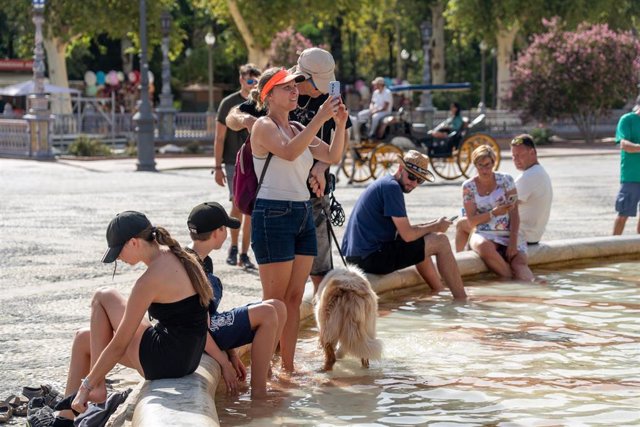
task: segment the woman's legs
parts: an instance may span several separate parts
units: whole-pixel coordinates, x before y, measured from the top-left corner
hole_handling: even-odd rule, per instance
[[[69,370],[65,392],[65,397],[78,390],[81,380],[89,373],[91,365],[90,344],[90,330],[87,328],[83,328],[76,331],[72,346]],[[73,412],[69,410],[59,412],[61,417],[70,419],[74,418]]]
[[[497,251],[496,244],[491,241],[484,238],[478,234],[474,233],[471,238],[469,243],[471,248],[478,254],[488,267],[491,270],[503,278],[510,279],[512,275],[510,266]]]
[[[105,288],[97,290],[93,297],[90,327],[91,332],[90,336],[91,348],[91,366],[93,366],[106,346],[109,344],[124,315],[127,301],[117,290],[110,288]],[[142,375],[144,374],[139,359],[139,346],[142,334],[151,324],[148,320],[143,319],[128,347],[124,356],[120,361],[121,364],[136,369]]]
[[[304,291],[304,284],[310,273],[313,257],[297,255],[293,261],[282,262],[258,265],[263,289],[263,300],[276,299],[284,302],[286,309],[286,317],[280,338],[280,346],[282,358],[282,365],[285,370],[292,371],[299,324],[299,308]]]
[[[294,261],[286,261],[259,265],[259,270],[261,282],[263,289],[263,301],[272,300],[277,300],[285,304],[285,321],[281,327],[279,327],[280,333],[276,340],[281,340],[283,335],[282,331],[290,319],[290,315],[288,307],[286,307],[285,298],[287,287],[290,281],[294,263]],[[281,343],[281,353],[283,348]],[[283,365],[284,363],[284,355],[283,357]]]
[[[287,312],[285,304],[280,300],[274,299],[264,300],[263,303],[272,306],[276,312],[277,320],[277,330],[273,345],[273,349],[272,353],[275,353],[278,343],[279,339],[282,334],[283,329],[287,319]]]
[[[528,266],[527,257],[524,253],[519,251],[517,255],[512,259],[510,264],[513,271],[514,278],[518,280],[527,281],[534,281],[535,278],[532,272]]]
[[[300,313],[300,306],[304,292],[304,286],[311,270],[313,260],[313,256],[296,255],[295,258],[290,278],[285,294],[284,301],[287,312],[287,317],[281,337],[280,342],[283,368],[287,371],[294,372],[294,358],[299,327]]]
[[[123,316],[126,305],[126,299],[115,290],[110,288],[101,288],[94,293],[91,305],[91,321],[89,329],[85,328],[77,331],[73,341],[71,358],[65,393],[68,395],[78,390],[82,378],[86,376],[99,357],[102,351],[111,340]],[[119,363],[137,369],[142,374],[138,356],[139,344],[142,333],[151,325],[147,320],[143,320],[130,344],[126,355]],[[104,383],[91,392],[92,401],[103,402],[106,398],[106,387]],[[75,415],[70,411],[61,411],[60,416],[72,419]],[[131,359],[130,354],[135,354],[135,364]]]

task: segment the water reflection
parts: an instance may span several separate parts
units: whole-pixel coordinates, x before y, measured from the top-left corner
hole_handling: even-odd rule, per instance
[[[246,395],[230,398],[220,395],[216,397],[221,425],[345,425],[368,426],[391,425],[535,425],[640,424],[640,307],[638,291],[640,264],[620,263],[562,273],[552,271],[544,272],[548,284],[540,285],[478,281],[470,288],[471,302],[458,306],[443,298],[418,295],[380,304],[379,336],[385,344],[384,359],[367,370],[360,367],[359,361],[350,359],[338,361],[332,374],[318,373],[322,358],[314,332],[302,333],[296,361],[307,373],[285,382],[276,380],[273,385],[278,390],[268,402],[252,403]]]

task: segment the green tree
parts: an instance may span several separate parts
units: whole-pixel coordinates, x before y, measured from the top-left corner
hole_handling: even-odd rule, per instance
[[[525,118],[532,118],[544,122],[561,117],[571,117],[588,143],[594,141],[594,129],[599,117],[607,114],[615,105],[627,101],[630,95],[629,89],[638,83],[640,72],[640,41],[630,32],[614,32],[606,24],[580,25],[576,31],[568,31],[562,28],[557,18],[547,22],[547,31],[534,37],[531,43],[514,65],[513,91],[509,100],[512,107],[520,110]]]
[[[510,90],[511,75],[510,68],[514,53],[516,37],[519,33],[523,36],[519,39],[525,41],[528,36],[542,30],[542,19],[554,16],[559,16],[566,21],[569,26],[573,28],[580,22],[584,21],[610,24],[614,28],[631,28],[637,26],[640,13],[640,3],[636,0],[621,0],[614,2],[606,0],[449,0],[445,14],[449,28],[461,33],[466,44],[483,40],[491,47],[496,47],[497,61],[498,109],[503,108],[504,100]]]
[[[66,60],[69,48],[82,37],[95,37],[101,34],[106,34],[115,39],[129,37],[136,41],[139,27],[139,3],[128,0],[111,0],[107,2],[100,0],[86,0],[80,3],[73,0],[55,0],[46,3],[45,10],[44,46],[47,54],[48,75],[52,83],[64,87],[68,87]],[[174,3],[170,0],[147,1],[147,23],[149,37],[151,44],[159,42],[160,32],[160,13]],[[24,1],[0,0],[0,10],[14,17],[25,28],[33,28],[31,21],[31,9],[30,2]],[[23,39],[30,37],[33,44],[32,32],[24,32],[17,35]],[[70,102],[63,106],[59,107],[60,112],[70,112]],[[28,46],[28,41],[23,44]]]

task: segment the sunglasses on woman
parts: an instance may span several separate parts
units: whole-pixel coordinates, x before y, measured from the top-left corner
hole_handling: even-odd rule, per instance
[[[418,185],[423,184],[425,180],[415,175],[410,172],[407,172],[408,178],[411,181],[417,182]]]

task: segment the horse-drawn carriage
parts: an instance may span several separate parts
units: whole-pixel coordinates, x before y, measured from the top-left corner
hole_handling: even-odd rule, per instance
[[[480,145],[490,145],[497,154],[496,169],[500,164],[500,151],[497,142],[489,135],[479,132],[485,117],[482,113],[470,122],[463,117],[463,127],[458,131],[453,131],[444,139],[433,138],[425,124],[411,123],[410,102],[381,120],[374,138],[366,138],[367,133],[362,131],[354,117],[352,120],[356,128],[352,135],[352,140],[339,168],[346,175],[350,182],[364,182],[371,178],[375,179],[385,174],[395,173],[398,166],[398,156],[410,149],[418,150],[428,155],[434,172],[443,179],[452,180],[463,176],[470,177],[473,173],[473,165],[471,161],[471,152]],[[470,87],[470,83],[455,83],[453,84],[427,85],[412,85],[392,86],[388,88],[393,92],[407,92],[431,90],[464,90]]]

